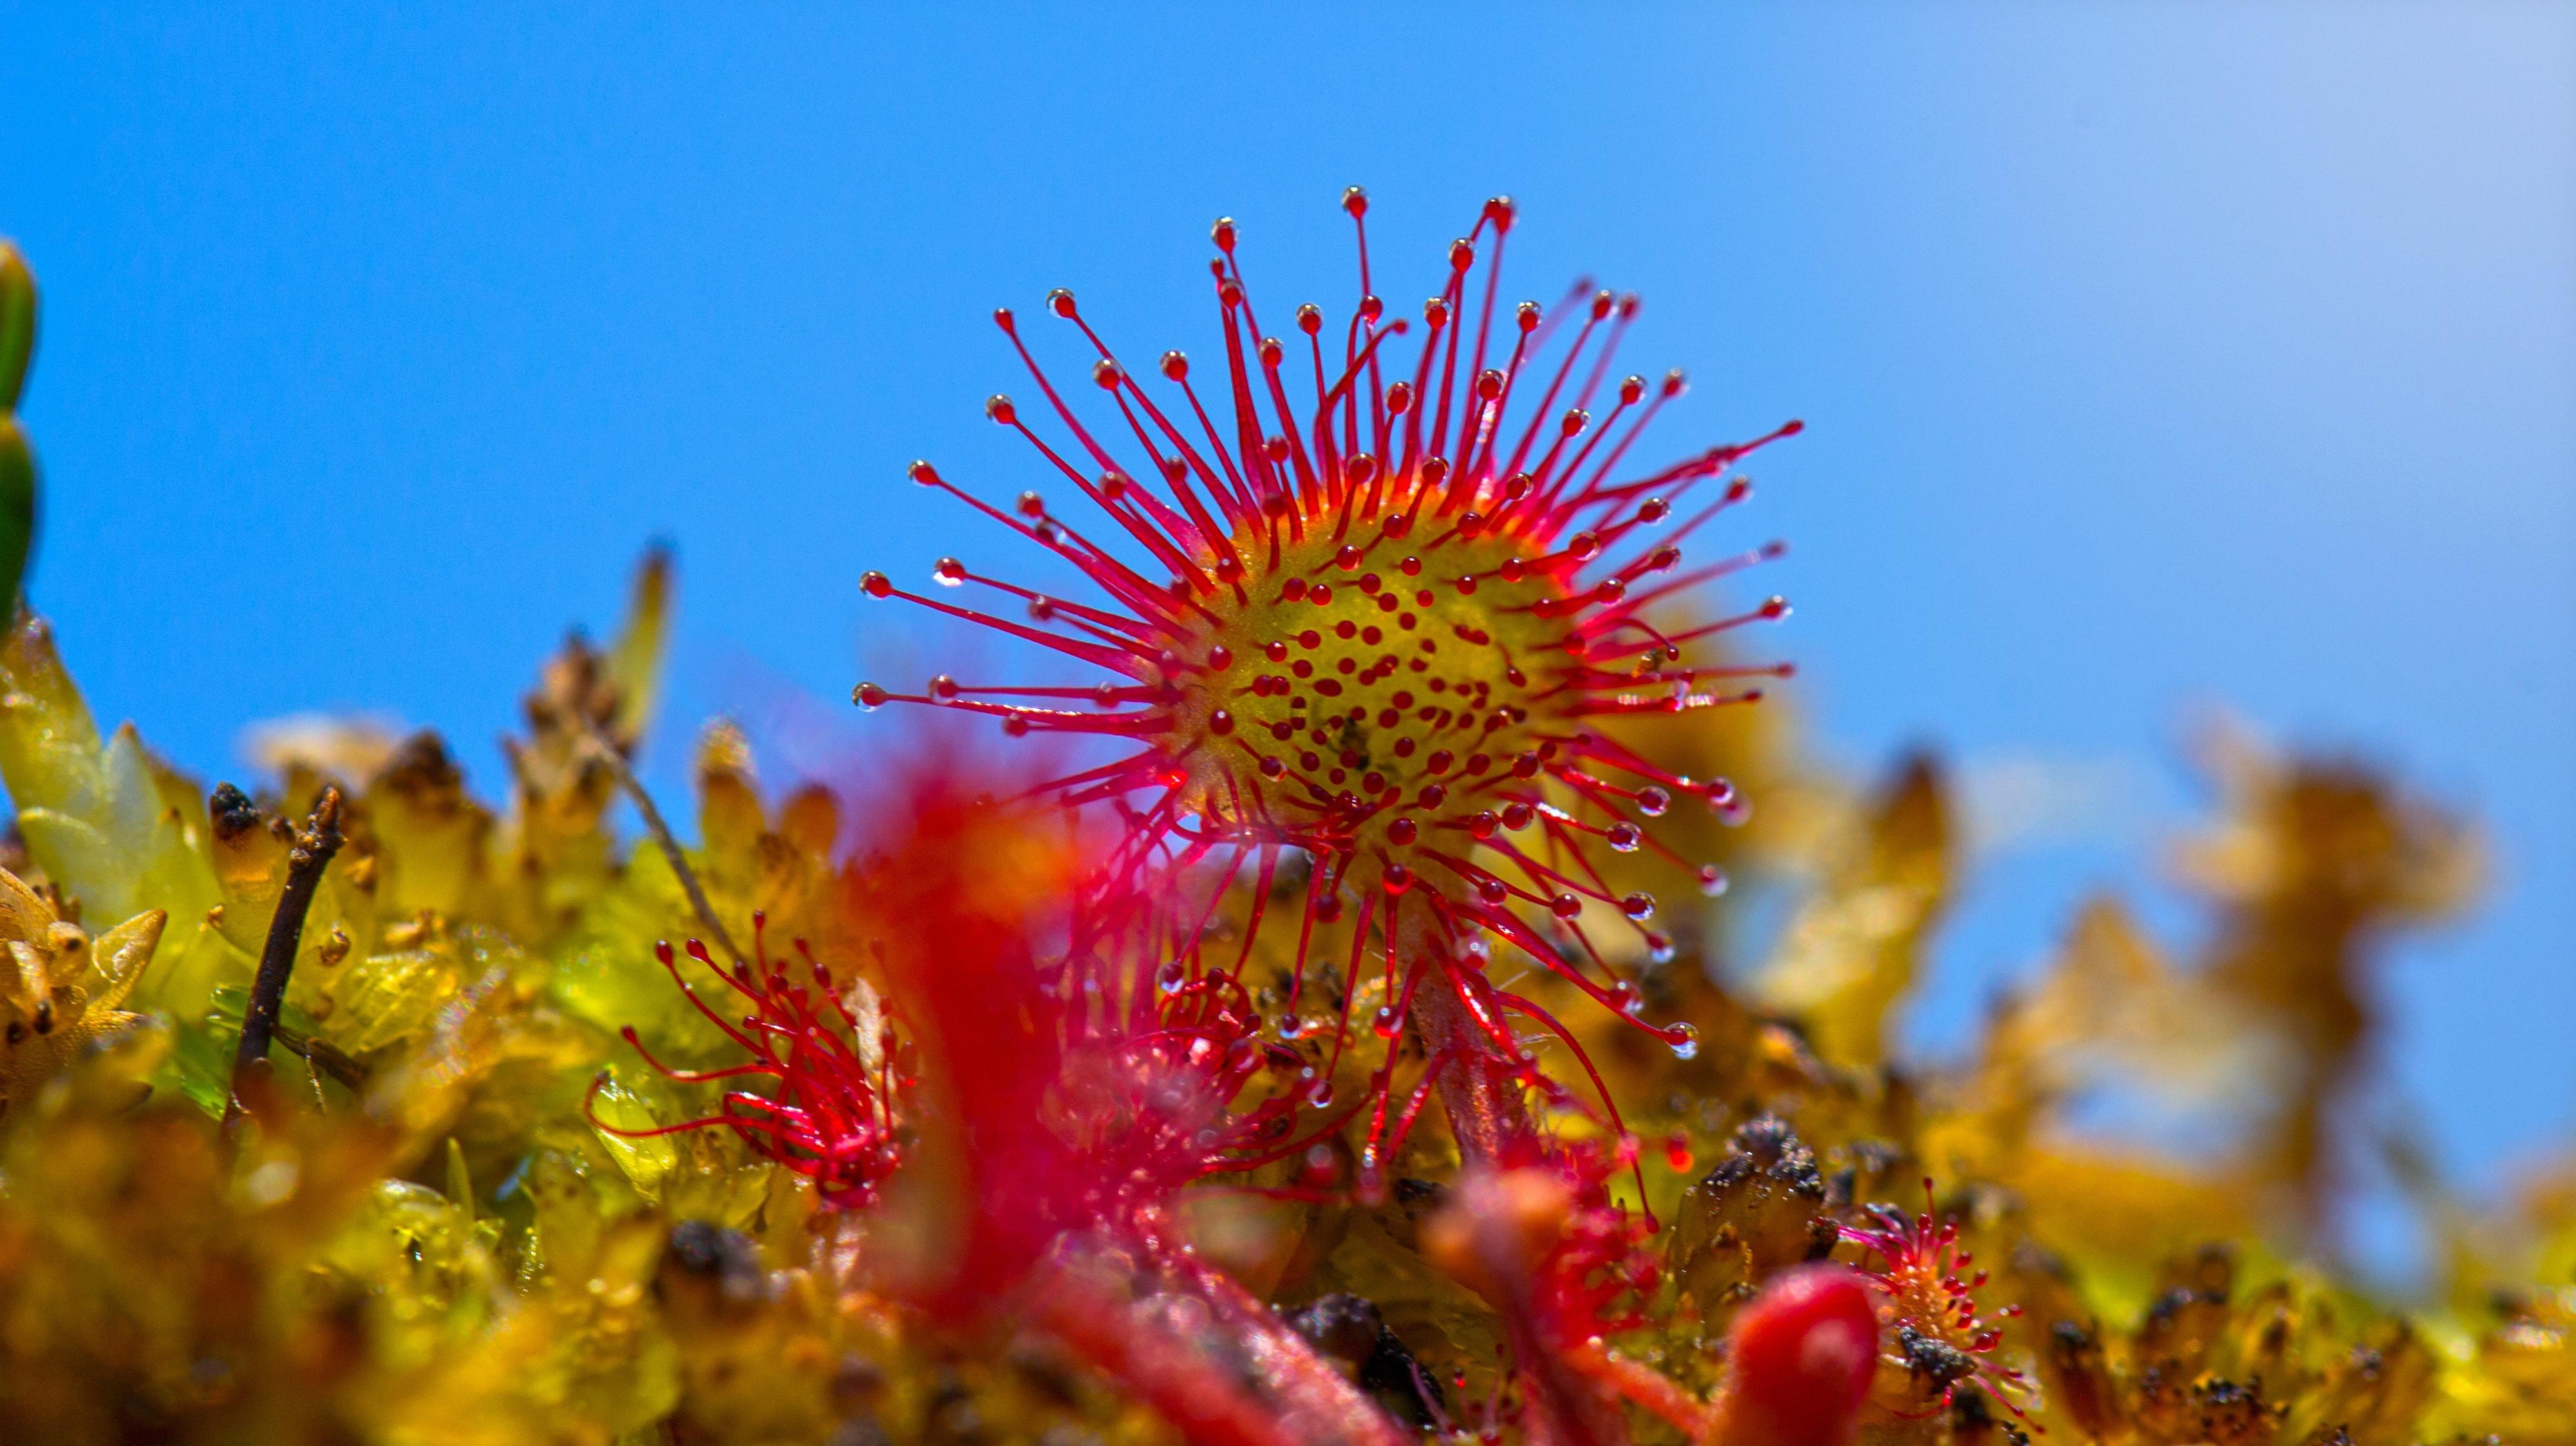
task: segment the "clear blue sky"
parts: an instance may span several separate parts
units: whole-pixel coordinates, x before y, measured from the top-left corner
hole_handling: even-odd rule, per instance
[[[1347,290],[1341,186],[1365,182],[1390,297],[1427,292],[1439,245],[1493,192],[1522,201],[1516,275],[1542,299],[1583,270],[1647,296],[1634,359],[1691,366],[1698,385],[1670,440],[1745,434],[1795,414],[1810,432],[1763,460],[1754,526],[1796,542],[1776,580],[1800,605],[1779,641],[1809,668],[1795,691],[1839,759],[1871,769],[1911,741],[1937,740],[1981,776],[2032,759],[2102,783],[2106,805],[2070,833],[1996,858],[1945,943],[1922,1033],[1954,1039],[1993,985],[2036,959],[2085,887],[2156,888],[2155,845],[2196,804],[2178,749],[2192,706],[2221,699],[2277,733],[2388,759],[2493,826],[2500,887],[2474,924],[2403,947],[2391,975],[2400,1080],[2472,1179],[2576,1124],[2576,11],[2562,5],[2074,5],[1350,8],[1252,24],[1210,8],[913,6],[942,18],[762,6],[323,19],[0,5],[0,226],[32,254],[48,303],[28,413],[51,489],[33,592],[100,710],[208,774],[235,771],[244,722],[303,709],[366,708],[447,730],[487,788],[531,665],[573,620],[609,621],[637,547],[666,535],[684,567],[677,685],[654,775],[674,787],[689,726],[720,705],[776,720],[802,692],[823,717],[899,644],[863,638],[856,575],[992,542],[898,478],[917,453],[1000,495],[1031,477],[977,410],[1014,372],[984,315],[1069,284],[1135,353],[1210,341],[1201,266],[1210,217],[1236,215],[1273,302]]]

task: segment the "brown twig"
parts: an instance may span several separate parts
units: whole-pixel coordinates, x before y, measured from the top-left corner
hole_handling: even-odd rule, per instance
[[[367,1067],[327,1041],[300,1034],[280,1022],[274,1031],[277,1045],[304,1059],[321,1073],[354,1093],[363,1093],[369,1078]]]
[[[695,873],[686,860],[679,843],[647,791],[641,785],[623,755],[585,718],[575,717],[584,738],[634,804],[647,829],[666,858],[698,918],[713,940],[737,966],[746,962],[746,957],[735,945],[716,914]]]
[[[339,827],[342,798],[337,785],[325,786],[303,829],[295,835],[289,855],[288,875],[269,927],[245,1015],[234,1062],[226,1114],[227,1126],[238,1121],[243,1111],[242,1093],[245,1083],[266,1068],[269,1049],[276,1032],[278,1014],[300,944],[303,927],[324,870],[344,843]]]

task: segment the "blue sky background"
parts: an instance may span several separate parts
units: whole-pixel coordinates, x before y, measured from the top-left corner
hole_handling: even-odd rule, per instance
[[[1068,284],[1131,355],[1212,342],[1202,265],[1211,216],[1237,216],[1270,307],[1349,292],[1342,185],[1368,184],[1384,293],[1409,306],[1486,194],[1519,198],[1515,288],[1547,300],[1583,271],[1647,296],[1630,361],[1693,369],[1672,447],[1806,418],[1808,435],[1762,459],[1750,533],[1795,539],[1775,580],[1800,606],[1777,640],[1808,669],[1794,691],[1834,757],[1866,770],[1927,739],[1988,780],[2037,766],[2085,783],[2092,808],[1990,860],[1944,944],[1919,1033],[1955,1040],[1995,985],[2038,958],[2084,890],[2109,881],[2155,896],[2159,845],[2201,802],[2180,750],[2194,707],[2223,701],[2274,733],[2384,759],[2493,827],[2498,888],[2474,922],[2400,947],[2389,976],[2400,1087],[2438,1127],[2446,1162],[2478,1183],[2576,1126],[2576,9],[2544,4],[2086,5],[1348,8],[1252,23],[1208,8],[939,6],[940,17],[762,6],[313,18],[0,5],[0,229],[26,246],[46,290],[45,334],[26,409],[50,488],[33,595],[98,707],[199,771],[236,773],[247,720],[355,707],[445,729],[489,792],[519,693],[568,622],[612,620],[636,549],[667,536],[683,565],[676,685],[653,776],[677,789],[689,727],[718,706],[839,726],[856,676],[967,642],[863,637],[857,573],[1001,549],[898,475],[915,454],[998,497],[1035,479],[978,409],[1015,371],[985,314]]]

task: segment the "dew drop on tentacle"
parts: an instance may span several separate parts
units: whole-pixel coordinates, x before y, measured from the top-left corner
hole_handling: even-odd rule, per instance
[[[1695,1026],[1686,1022],[1674,1024],[1663,1031],[1663,1035],[1675,1057],[1682,1060],[1690,1060],[1696,1057],[1699,1051],[1698,1033]]]

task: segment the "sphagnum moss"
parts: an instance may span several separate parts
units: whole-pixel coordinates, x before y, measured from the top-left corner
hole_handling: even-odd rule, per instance
[[[2329,1268],[2342,1113],[2379,1023],[2363,1006],[2375,940],[2463,901],[2475,858],[2463,829],[2364,769],[2226,746],[2227,813],[2191,858],[2218,922],[2204,959],[2178,962],[2107,900],[1957,1063],[1894,1060],[1890,1028],[1961,871],[1939,766],[1920,758],[1875,796],[1814,771],[1741,701],[1779,665],[1681,653],[1781,611],[1766,602],[1694,618],[1686,588],[1777,552],[1761,546],[1679,573],[1681,535],[1743,498],[1739,446],[1626,472],[1638,428],[1680,390],[1611,376],[1634,301],[1600,293],[1498,313],[1495,262],[1517,215],[1497,201],[1455,247],[1409,359],[1370,283],[1330,345],[1312,307],[1284,346],[1256,323],[1230,224],[1215,233],[1226,381],[1211,412],[1173,352],[1158,405],[1058,292],[1147,468],[1125,470],[1038,376],[1066,445],[1047,443],[1007,400],[988,408],[1110,519],[1098,542],[1036,497],[982,511],[1087,574],[1099,597],[1059,599],[941,560],[935,581],[1002,592],[1030,619],[975,618],[1110,670],[1107,685],[859,691],[1040,730],[1108,735],[1126,754],[1052,781],[959,742],[878,744],[876,794],[764,793],[730,727],[702,744],[694,847],[661,820],[631,843],[609,823],[654,700],[671,578],[654,558],[614,642],[569,641],[530,696],[503,807],[479,803],[435,736],[275,734],[267,787],[206,789],[92,719],[40,619],[22,611],[0,645],[0,772],[18,809],[0,889],[0,1439],[72,1443],[611,1443],[1673,1441],[1800,1446],[2075,1439],[2119,1444],[2576,1441],[2576,1189],[2483,1220],[2446,1201],[2446,1280],[2412,1315],[2390,1311]],[[2183,1162],[2078,1136],[2068,1105],[2122,1075],[2193,1091],[2240,1146]],[[1723,878],[1717,860],[1807,897],[1753,997],[1721,980],[1702,944],[1735,936],[1672,901]],[[330,799],[343,846],[295,869]],[[246,1013],[272,1030],[264,1058],[233,1068]]]

